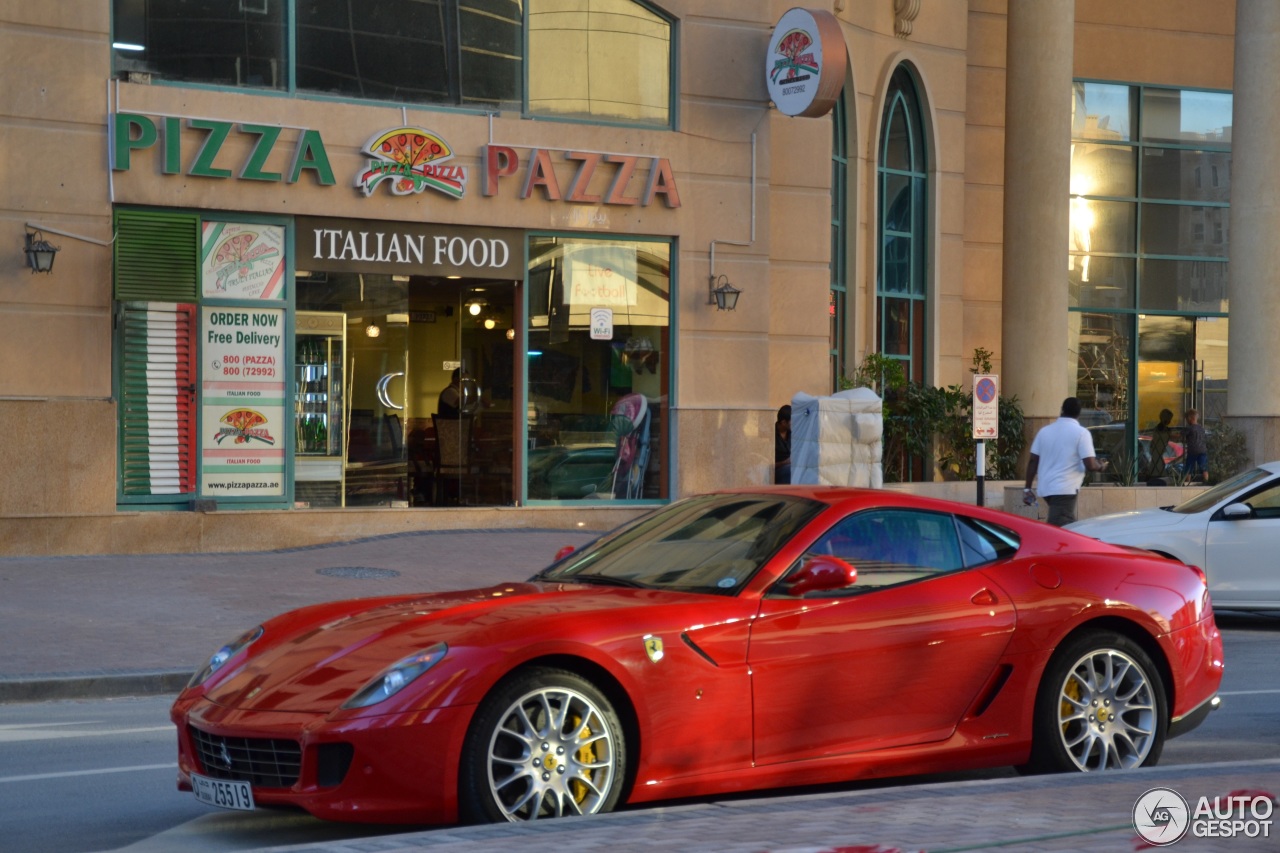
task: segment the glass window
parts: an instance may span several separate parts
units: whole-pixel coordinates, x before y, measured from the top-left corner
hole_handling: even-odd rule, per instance
[[[1072,197],[1069,218],[1070,251],[1091,253],[1096,252],[1133,253],[1135,246],[1135,221],[1136,205],[1131,202],[1105,201]]]
[[[670,243],[662,242],[574,239],[537,235],[529,241],[529,316],[527,364],[528,496],[530,500],[613,499],[658,499],[668,496],[668,474],[663,463],[667,435],[670,363]]]
[[[297,0],[297,89],[355,97],[419,103],[466,104],[519,107],[520,97],[522,21],[520,4],[511,0],[480,2],[437,0],[384,0],[363,5],[354,16],[346,0]]]
[[[1128,141],[1132,139],[1133,115],[1133,90],[1128,86],[1116,84],[1077,82],[1073,86],[1072,117],[1072,137],[1078,139],[1117,141]]]
[[[957,515],[956,520],[966,567],[973,567],[1013,556],[1017,550],[1019,542],[1018,537],[1011,531],[983,522]]]
[[[735,596],[758,570],[827,505],[785,495],[704,495],[683,500],[645,515],[594,542],[541,573],[539,579],[567,582],[666,589]]]
[[[950,514],[900,510],[873,510],[856,514],[839,522],[810,548],[808,553],[837,556],[851,564],[859,571],[855,591],[908,582],[941,572],[954,571],[963,567],[955,523]]]
[[[1226,207],[1203,208],[1177,204],[1148,203],[1142,205],[1141,253],[1152,255],[1197,256],[1224,258],[1228,255],[1225,226],[1229,213]],[[1196,239],[1195,224],[1207,225],[1209,240]]]
[[[907,379],[924,381],[926,359],[927,251],[927,153],[915,80],[904,65],[894,72],[886,99],[879,150],[878,178],[880,203],[879,216],[880,257],[877,272],[877,340],[880,353],[901,358]]]
[[[283,89],[288,88],[287,25],[284,2],[231,0],[114,0],[113,52],[117,71],[139,70],[149,72],[164,79],[240,87]]]
[[[1227,290],[1228,263],[1204,260],[1185,261],[1147,259],[1143,261],[1142,287],[1139,307],[1148,310],[1225,313],[1230,305]]]
[[[831,247],[829,317],[830,326],[829,339],[831,366],[831,386],[833,391],[839,390],[841,379],[845,376],[848,353],[848,288],[847,283],[849,226],[847,221],[848,165],[847,147],[848,130],[844,98],[839,98],[832,112],[833,134],[831,191]]]
[[[1133,315],[1096,312],[1072,312],[1069,316],[1069,349],[1074,355],[1075,363],[1073,396],[1078,397],[1086,413],[1080,418],[1083,424],[1104,424],[1111,428],[1107,433],[1114,434],[1118,429],[1122,438],[1129,405],[1130,343],[1132,336]],[[1100,441],[1099,435],[1095,433],[1095,449]]]
[[[113,0],[113,70],[147,72],[160,80],[333,95],[348,98],[514,110],[524,107],[533,114],[670,126],[673,30],[672,21],[636,0],[384,0],[359,4],[344,0]],[[526,40],[532,59],[525,68]]]
[[[1070,307],[1115,308],[1129,308],[1134,302],[1136,261],[1132,258],[1101,256],[1092,256],[1088,254],[1074,254],[1069,258],[1068,277],[1070,282],[1069,303]]]
[[[1070,189],[1072,196],[1107,196],[1131,198],[1137,195],[1136,174],[1136,149],[1130,146],[1075,143],[1072,147]]]
[[[1232,94],[1224,93],[1156,88],[1144,88],[1142,98],[1142,137],[1144,141],[1197,144],[1202,142],[1217,145],[1229,146],[1231,141],[1232,113]]]
[[[1219,166],[1225,167],[1230,161],[1230,153],[1222,151],[1209,151],[1160,147],[1148,147],[1143,150],[1142,168],[1143,180],[1143,195],[1148,198],[1193,201],[1229,202],[1229,194],[1223,187],[1204,179],[1203,175],[1207,171],[1212,178],[1217,172]]]
[[[671,21],[632,0],[584,0],[568,4],[559,0],[528,0],[529,56],[528,110],[532,114],[612,119],[624,122],[658,125],[669,125],[672,43]]]

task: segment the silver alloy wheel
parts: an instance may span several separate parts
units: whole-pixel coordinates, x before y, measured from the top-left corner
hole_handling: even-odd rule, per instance
[[[489,791],[506,819],[513,822],[598,812],[606,800],[617,771],[615,735],[601,709],[583,694],[570,689],[555,687],[535,690],[515,701],[502,715],[489,743],[487,758]]]
[[[1062,744],[1078,770],[1087,771],[1136,768],[1142,765],[1154,744],[1157,722],[1156,702],[1150,677],[1132,657],[1115,649],[1102,648],[1089,651],[1071,667],[1059,691],[1058,712],[1058,729]]]

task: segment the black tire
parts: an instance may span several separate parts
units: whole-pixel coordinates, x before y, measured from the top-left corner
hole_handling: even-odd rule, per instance
[[[1032,755],[1029,764],[1019,768],[1023,773],[1094,772],[1152,766],[1158,762],[1167,734],[1169,720],[1166,690],[1160,672],[1146,652],[1130,639],[1112,632],[1101,631],[1082,635],[1060,648],[1049,662],[1038,692],[1034,710]]]
[[[607,697],[587,679],[562,669],[534,668],[515,673],[495,687],[478,708],[464,743],[459,772],[459,806],[461,819],[470,823],[537,820],[567,815],[611,812],[621,797],[627,770],[625,734],[620,720]]]

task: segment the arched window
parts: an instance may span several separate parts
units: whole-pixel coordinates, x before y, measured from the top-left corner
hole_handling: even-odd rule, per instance
[[[848,286],[847,281],[848,260],[847,243],[849,235],[847,215],[848,169],[848,127],[846,121],[847,112],[844,99],[839,98],[832,112],[833,130],[831,193],[831,245],[829,314],[830,318],[830,353],[832,390],[840,390],[840,381],[847,373]]]
[[[902,361],[906,377],[919,382],[925,379],[927,298],[927,154],[916,84],[906,67],[901,66],[894,72],[887,94],[878,157],[879,206],[878,225],[880,252],[876,283],[876,341],[881,354]]]

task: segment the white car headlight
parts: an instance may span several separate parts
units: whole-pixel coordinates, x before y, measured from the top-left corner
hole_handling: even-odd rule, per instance
[[[229,660],[242,650],[262,636],[263,632],[263,626],[258,626],[245,632],[234,640],[218,649],[204,666],[194,674],[188,683],[187,688],[198,686],[206,680]]]
[[[358,691],[340,707],[350,709],[367,707],[385,700],[398,692],[443,659],[448,649],[446,643],[438,643],[394,663]]]

